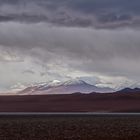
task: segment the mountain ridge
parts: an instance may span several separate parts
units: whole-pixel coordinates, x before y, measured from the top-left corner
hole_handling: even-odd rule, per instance
[[[23,90],[17,93],[20,94],[34,95],[39,94],[70,94],[79,92],[82,93],[89,93],[94,92],[98,93],[96,92],[103,93],[114,92],[114,90],[110,88],[106,87],[99,87],[89,84],[86,82],[82,80],[74,79],[75,80],[70,80],[62,82],[61,82],[57,80],[55,80],[51,82],[33,85],[28,87]]]
[[[128,88],[125,88],[116,92],[117,93],[140,93],[140,88],[132,88],[126,87]]]

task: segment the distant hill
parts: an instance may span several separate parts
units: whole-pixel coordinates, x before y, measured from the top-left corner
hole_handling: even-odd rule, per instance
[[[112,93],[114,94],[108,93],[104,94],[100,93],[101,94],[96,93],[92,94],[84,94],[76,93],[78,94],[49,95],[36,95],[16,96],[0,96],[0,112],[140,112],[140,93]]]
[[[117,93],[140,93],[140,88],[133,88],[135,89],[129,88],[125,88],[121,90],[116,92]]]

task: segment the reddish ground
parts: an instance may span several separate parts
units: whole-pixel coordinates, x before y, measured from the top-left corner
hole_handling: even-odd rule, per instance
[[[91,94],[85,95],[81,94],[63,95],[42,95],[32,96],[34,95],[28,96],[29,95],[23,96],[0,96],[0,112],[140,112],[140,93],[134,94],[127,94],[123,93],[125,94]]]

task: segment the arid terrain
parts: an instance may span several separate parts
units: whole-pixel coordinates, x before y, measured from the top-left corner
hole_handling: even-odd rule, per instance
[[[75,93],[77,94],[65,95],[36,95],[16,96],[0,96],[0,112],[140,112],[140,94],[138,93],[133,94],[129,93],[126,94],[124,93],[101,94],[94,94],[96,93],[89,94],[85,94]]]
[[[16,116],[10,117],[12,116],[6,117],[0,117],[0,140],[139,140],[140,138],[140,117],[138,116],[113,116],[115,117],[109,116],[79,116],[55,117],[57,116],[37,117],[32,117],[34,116],[26,117]]]

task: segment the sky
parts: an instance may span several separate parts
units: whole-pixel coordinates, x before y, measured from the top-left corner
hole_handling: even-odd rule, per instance
[[[117,89],[127,87],[138,87],[140,82],[140,54],[140,0],[61,0],[0,0],[0,91],[8,90],[24,86],[33,83],[47,82],[53,80],[58,80],[62,81],[76,78],[84,80],[89,83],[99,86],[111,87]]]

